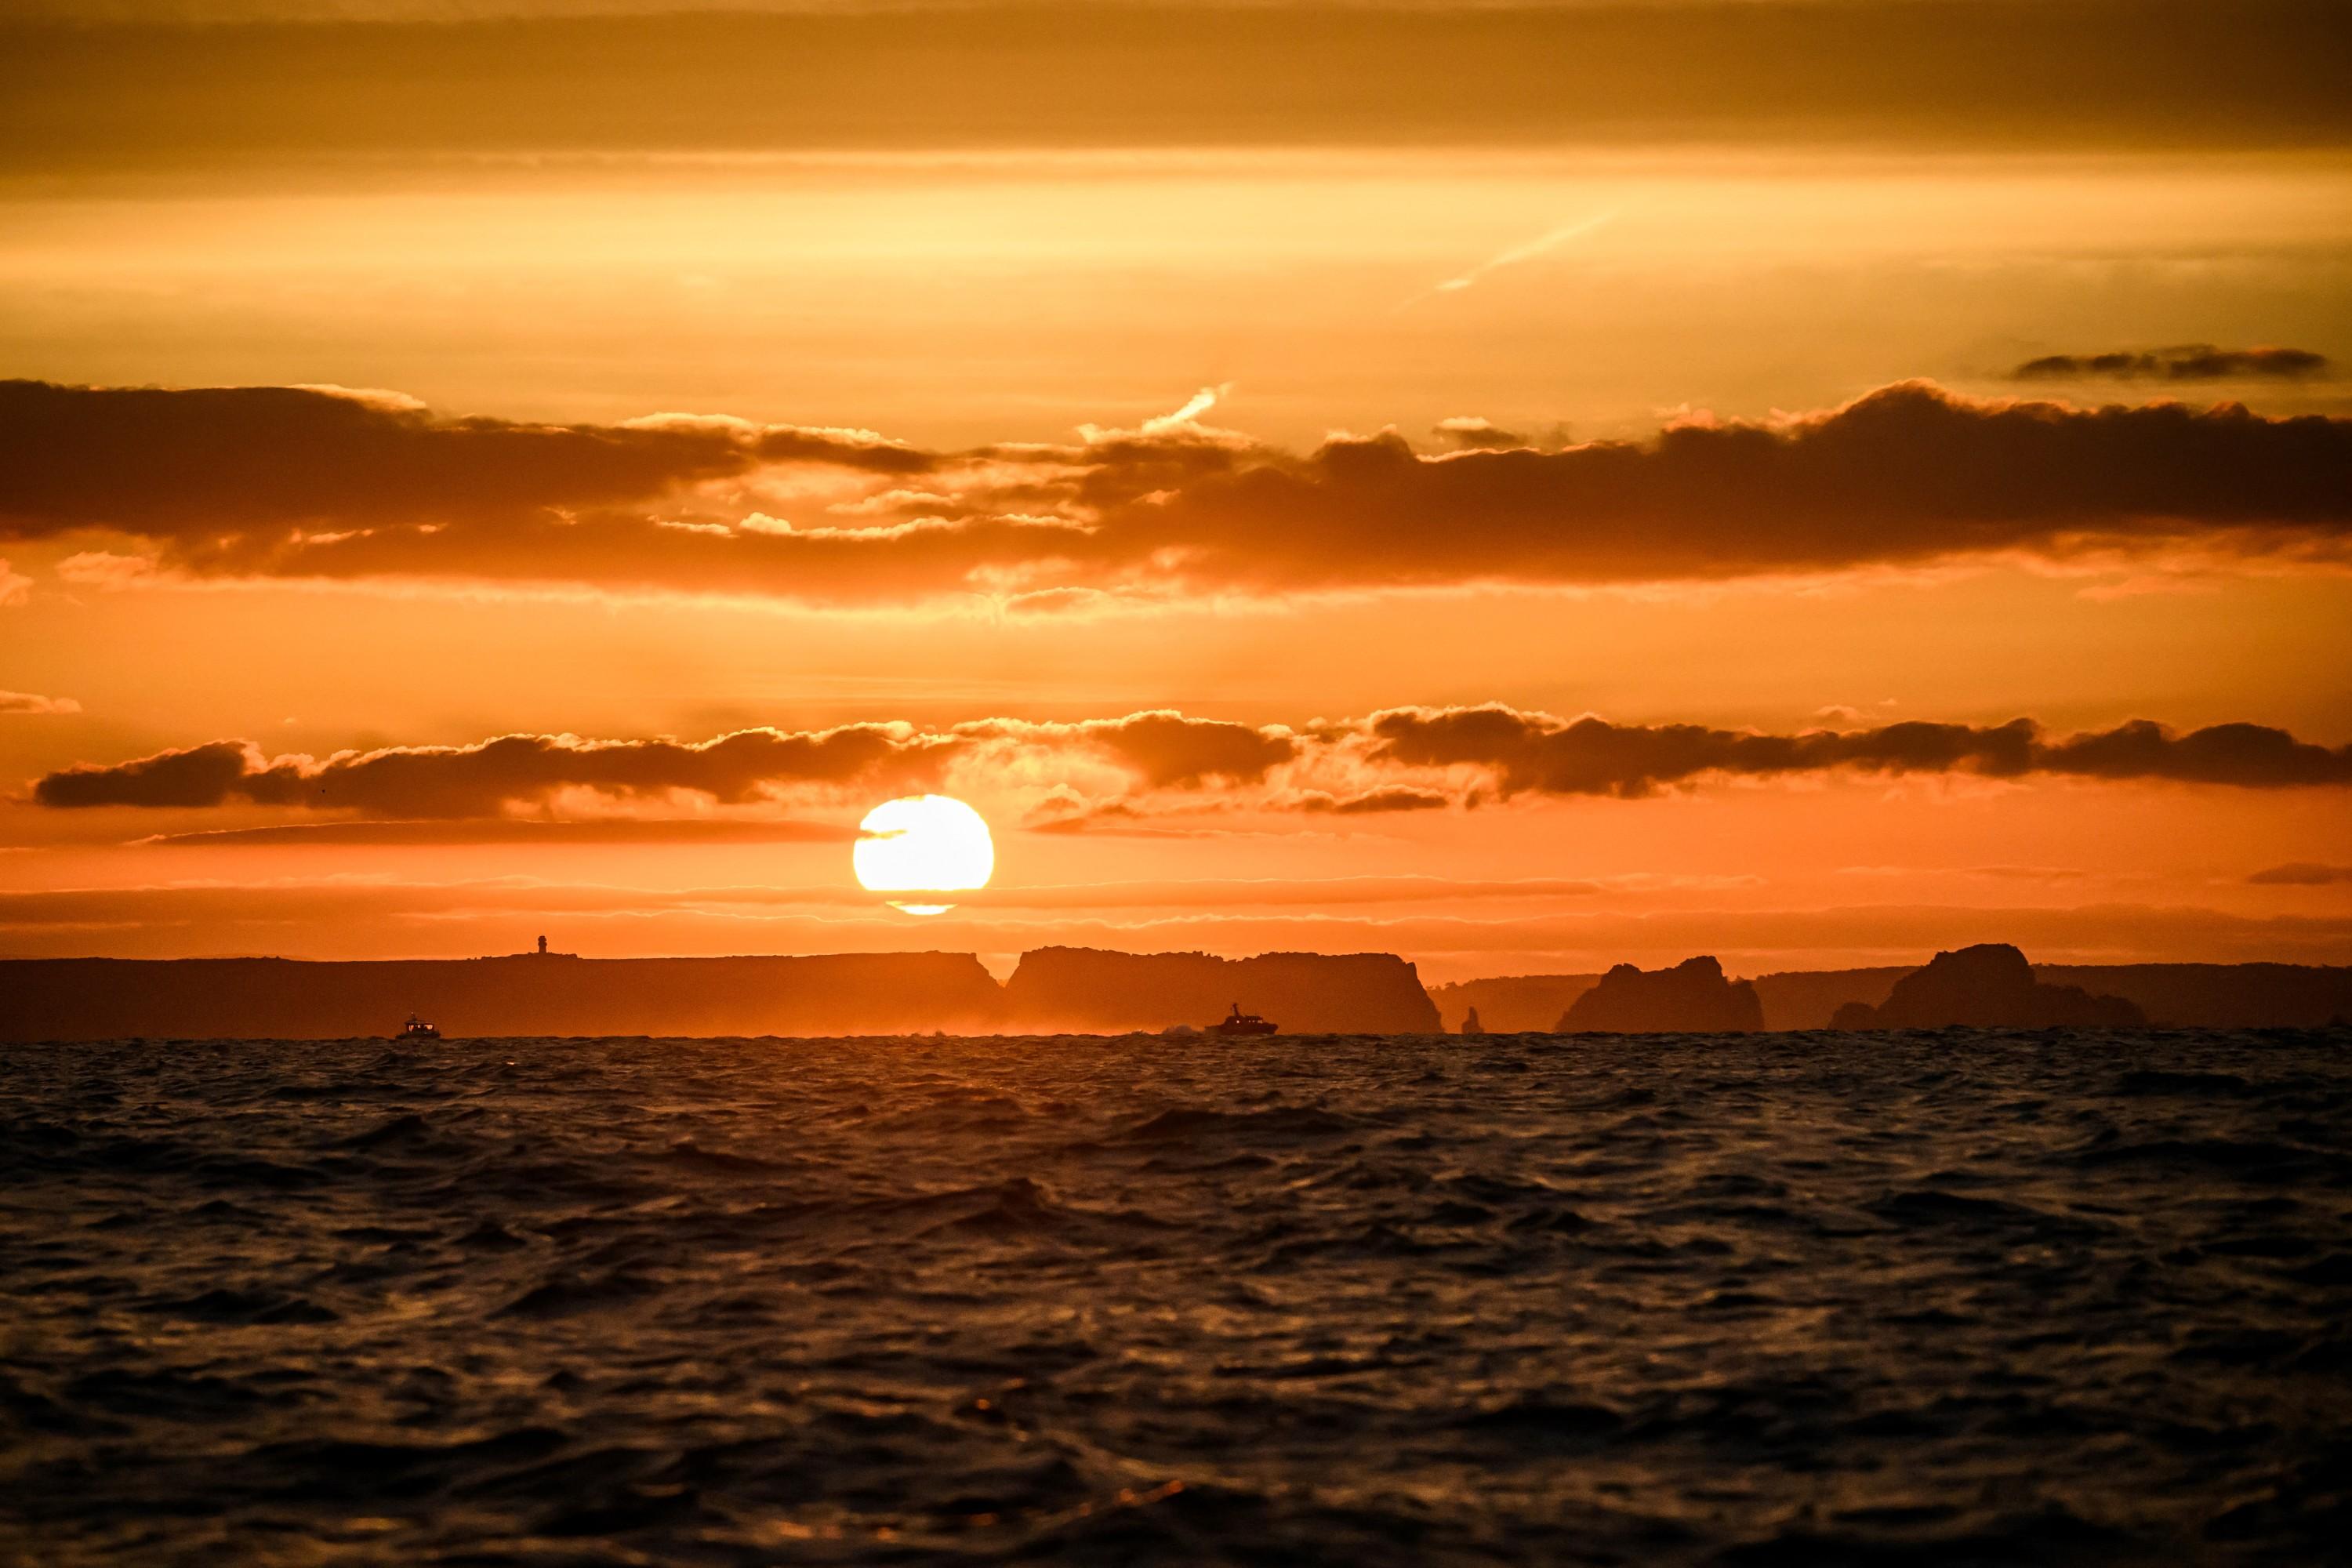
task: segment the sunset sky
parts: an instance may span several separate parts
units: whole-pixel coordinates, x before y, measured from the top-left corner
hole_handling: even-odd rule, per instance
[[[2352,31],[2335,0],[1590,0],[1578,4],[814,4],[681,8],[624,0],[16,0],[0,25],[0,954],[455,956],[551,945],[588,954],[977,951],[996,968],[1031,946],[1401,952],[1433,981],[1719,956],[1735,973],[1906,961],[1991,939],[2050,962],[2352,960]],[[940,915],[902,913],[850,876],[858,821],[886,799],[933,792],[970,802],[994,830],[994,880]]]

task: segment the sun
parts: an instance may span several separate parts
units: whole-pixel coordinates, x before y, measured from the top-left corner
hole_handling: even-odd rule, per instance
[[[877,892],[932,894],[985,887],[994,868],[993,842],[985,820],[969,805],[949,796],[927,795],[894,799],[877,806],[865,816],[853,853],[854,872],[862,887]],[[911,914],[930,915],[948,911],[951,902],[891,900],[894,907]]]

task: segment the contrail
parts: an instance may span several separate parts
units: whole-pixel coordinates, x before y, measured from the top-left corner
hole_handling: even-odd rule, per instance
[[[1530,241],[1505,250],[1461,274],[1435,284],[1431,289],[1412,298],[1397,307],[1399,311],[1437,295],[1463,291],[1494,271],[1539,258],[1567,241],[1591,233],[1615,218],[1618,211],[1611,209],[1577,222],[1558,227]]]

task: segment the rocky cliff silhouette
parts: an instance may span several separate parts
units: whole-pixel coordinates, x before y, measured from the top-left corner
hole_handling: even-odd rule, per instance
[[[1004,989],[1009,1026],[1026,1032],[1085,1032],[1157,1031],[1175,1023],[1213,1024],[1234,1005],[1275,1021],[1284,1033],[1441,1033],[1440,1020],[1412,964],[1392,954],[1271,953],[1234,961],[1200,952],[1142,954],[1079,948],[1050,947],[1025,953]]]
[[[1644,972],[1631,964],[1620,964],[1608,971],[1592,989],[1579,997],[1556,1024],[1559,1033],[1752,1032],[1763,1029],[1762,1009],[1753,985],[1746,981],[1729,982],[1716,958],[1700,955],[1667,970]]]
[[[1286,1032],[1434,1032],[1458,1026],[1474,1005],[1489,1031],[1826,1027],[1847,1003],[1843,1027],[1883,1027],[1878,1012],[1914,968],[1782,973],[1753,982],[1762,1020],[1622,1008],[1602,1024],[1575,1009],[1605,978],[1588,974],[1531,975],[1458,983],[1424,994],[1412,965],[1392,955],[1276,954],[1232,962],[1197,953],[1135,954],[1051,948],[1028,956],[1011,985],[999,987],[971,954],[926,953],[706,959],[590,960],[550,954],[462,961],[347,963],[275,960],[0,960],[0,1039],[193,1038],[326,1038],[389,1034],[414,1010],[453,1037],[629,1034],[697,1036],[1159,1030],[1213,1021],[1234,1001],[1276,1020]],[[2352,966],[2185,964],[2032,967],[2033,982],[2134,1004],[2158,1027],[2317,1027],[2352,1016]],[[2001,986],[2016,991],[2016,963],[2003,960]]]
[[[2095,995],[2078,986],[2048,984],[2038,981],[2024,954],[2013,945],[1989,943],[1938,953],[1928,964],[1895,983],[1885,1003],[1874,1008],[1863,1003],[1847,1003],[1833,1015],[1832,1027],[1853,1030],[1952,1027],[2116,1028],[2145,1026],[2147,1016],[2135,1003],[2112,995]]]

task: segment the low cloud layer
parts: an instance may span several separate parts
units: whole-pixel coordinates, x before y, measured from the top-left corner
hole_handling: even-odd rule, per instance
[[[1687,420],[1646,441],[1419,452],[1396,434],[1338,437],[1302,456],[1178,417],[1064,443],[923,452],[869,434],[675,416],[615,426],[548,426],[437,416],[392,396],[299,388],[100,389],[0,383],[0,538],[87,541],[59,573],[97,587],[181,577],[527,584],[762,595],[827,604],[904,604],[979,593],[1038,611],[1119,600],[1479,584],[1577,585],[1825,574],[2019,552],[2055,559],[2097,551],[2340,559],[2352,531],[2352,419],[2158,403],[2080,410],[2054,403],[1962,398],[1925,384],[1894,384],[1838,408],[1770,422]]]
[[[1299,749],[1288,731],[1150,711],[1112,720],[1059,723],[991,719],[930,731],[902,723],[856,724],[814,731],[750,729],[694,744],[669,740],[586,740],[568,734],[511,734],[465,746],[391,747],[328,756],[270,756],[248,741],[218,741],[110,765],[84,764],[54,772],[35,782],[31,798],[41,806],[68,809],[106,806],[193,809],[238,805],[342,812],[393,820],[485,818],[564,803],[655,803],[683,795],[723,806],[941,787],[958,768],[983,771],[1001,783],[1051,773],[1064,788],[1093,773],[1139,793],[1258,784]]]
[[[1495,706],[1385,710],[1362,720],[1295,729],[1198,719],[1165,710],[1066,724],[992,719],[927,731],[904,723],[855,724],[814,732],[751,729],[698,743],[512,734],[466,746],[394,747],[328,756],[269,756],[247,741],[224,740],[116,763],[83,763],[36,780],[30,799],[50,809],[262,807],[404,822],[596,815],[616,807],[655,816],[677,809],[858,802],[883,791],[954,789],[1026,805],[1028,826],[1053,831],[1176,829],[1206,815],[1251,812],[1345,818],[1469,805],[1528,795],[1639,797],[1712,781],[1838,775],[1962,774],[1998,779],[2051,778],[2270,789],[2352,786],[2352,745],[2326,747],[2267,726],[2232,722],[2181,732],[2145,721],[2059,736],[2023,718],[1997,727],[1920,722],[1780,734],[1686,724],[1622,725]]]
[[[2053,738],[2030,719],[1990,727],[1914,721],[1864,729],[1774,734],[1690,725],[1620,726],[1592,717],[1569,721],[1498,706],[1444,710],[1405,709],[1377,714],[1368,723],[1372,760],[1421,768],[1470,767],[1489,775],[1502,795],[1527,793],[1637,797],[1704,776],[1766,778],[1843,771],[1895,774],[1965,773],[2002,779],[2043,775],[2120,781],[2155,781],[2262,788],[2352,784],[2352,746],[2326,748],[2265,726],[2232,722],[2181,733],[2147,721]]]
[[[2259,379],[2301,380],[2321,376],[2330,370],[2330,361],[2322,353],[2295,348],[2268,347],[2231,350],[2207,344],[2187,344],[2148,351],[2126,351],[2084,354],[2053,354],[2025,361],[2011,373],[2016,380],[2076,380],[2096,378],[2189,382]]]
[[[45,716],[79,713],[81,710],[79,702],[72,699],[0,690],[0,715],[18,715]]]
[[[2261,886],[2317,887],[2342,883],[2352,884],[2352,867],[2307,862],[2294,862],[2263,869],[2251,875],[2247,879],[2251,884]]]

